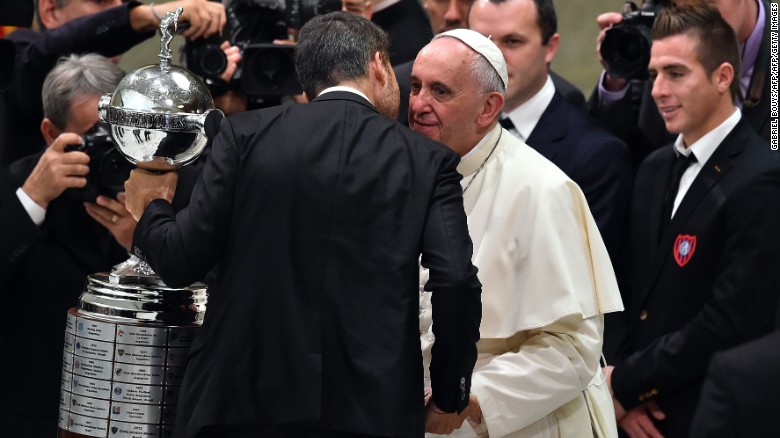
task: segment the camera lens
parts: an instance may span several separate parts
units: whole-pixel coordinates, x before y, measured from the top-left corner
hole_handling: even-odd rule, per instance
[[[205,45],[193,47],[188,57],[188,66],[193,72],[202,76],[215,78],[224,72],[227,66],[227,58],[225,54],[219,46],[215,44],[205,44]]]
[[[609,73],[618,77],[642,79],[647,77],[647,66],[649,62],[651,41],[648,28],[644,26],[618,26],[607,30],[601,46],[601,54],[608,67]]]

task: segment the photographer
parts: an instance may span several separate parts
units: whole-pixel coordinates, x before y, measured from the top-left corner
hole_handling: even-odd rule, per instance
[[[624,20],[631,23],[624,27],[638,27],[648,24],[646,20],[638,19],[640,14],[651,15],[670,5],[668,0],[645,1],[638,10],[621,13],[610,12],[599,15],[597,21],[601,31],[597,41],[597,52],[600,60],[605,69],[589,101],[589,113],[628,144],[632,151],[636,166],[651,152],[677,138],[667,131],[650,94],[653,84],[646,79],[646,67],[636,74],[615,74],[614,69],[619,65],[610,65],[604,56],[603,42],[609,30],[619,27]],[[769,6],[767,0],[717,0],[712,2],[735,32],[740,46],[742,66],[738,79],[742,96],[736,103],[754,130],[764,139],[769,140],[769,82],[768,78],[769,56]],[[673,4],[678,6],[697,0],[672,0]]]
[[[8,39],[14,42],[16,55],[9,89],[0,95],[0,151],[0,166],[7,165],[14,160],[38,151],[38,145],[43,143],[38,127],[43,111],[39,95],[44,79],[60,57],[73,53],[95,52],[108,57],[117,56],[150,37],[159,26],[161,17],[182,5],[184,9],[180,20],[189,23],[189,28],[182,33],[185,37],[194,39],[208,36],[220,32],[226,20],[223,4],[201,0],[184,0],[155,5],[143,5],[134,0],[124,4],[119,0],[96,1],[78,0],[36,0],[36,19],[42,31],[38,32],[28,29],[19,29],[9,35]]]
[[[97,103],[102,94],[113,91],[125,73],[107,58],[94,54],[79,56],[71,55],[54,68],[43,84],[44,119],[39,127],[48,145],[44,152],[19,160],[10,166],[10,178],[0,189],[0,223],[4,233],[1,246],[3,261],[0,265],[0,287],[5,308],[11,310],[4,315],[7,330],[0,330],[0,349],[5,360],[0,361],[0,373],[10,377],[0,392],[0,419],[5,437],[36,437],[53,436],[56,430],[62,358],[62,335],[67,309],[75,305],[88,274],[107,270],[125,259],[136,223],[119,200],[103,195],[92,202],[83,202],[84,187],[95,178],[96,151],[67,151],[69,145],[82,145],[82,135],[98,122]],[[28,318],[34,313],[34,323]]]

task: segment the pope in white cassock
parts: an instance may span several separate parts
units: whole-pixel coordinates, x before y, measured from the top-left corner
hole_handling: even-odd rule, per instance
[[[440,34],[419,53],[412,71],[409,119],[411,128],[450,147],[463,157],[458,169],[463,176],[464,204],[474,248],[473,260],[483,287],[483,317],[480,330],[479,356],[471,384],[471,405],[460,415],[439,413],[435,406],[436,393],[432,394],[426,418],[426,431],[473,437],[561,437],[618,436],[611,398],[600,367],[604,313],[623,310],[611,262],[580,188],[557,167],[497,124],[507,80],[506,65],[499,49],[491,41],[474,31],[460,29]],[[428,292],[421,295],[421,334],[424,356],[429,359],[430,348],[436,348],[430,326],[431,305]],[[421,273],[421,285],[427,280],[425,272]]]

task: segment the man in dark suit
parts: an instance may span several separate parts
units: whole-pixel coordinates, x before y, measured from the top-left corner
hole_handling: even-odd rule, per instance
[[[549,74],[549,66],[555,55],[560,40],[555,10],[551,0],[476,0],[469,13],[469,27],[485,35],[491,35],[507,62],[509,77],[505,105],[501,122],[503,126],[555,164],[581,187],[614,263],[622,261],[625,237],[628,206],[633,176],[628,150],[623,142],[599,128],[574,106],[566,100],[556,88]],[[617,273],[624,271],[618,266]]]
[[[721,437],[737,438],[768,437],[777,434],[776,416],[780,405],[777,396],[780,390],[780,307],[776,312],[774,333],[728,350],[716,353],[711,361],[691,431],[692,438]],[[770,216],[766,221],[776,225],[763,228],[764,238],[771,246],[771,256],[759,261],[771,275],[761,277],[760,282],[749,284],[750,288],[764,288],[775,292],[776,300],[780,279],[780,272],[776,268],[776,262],[780,257],[780,227],[775,226],[780,222],[780,203],[772,202],[756,205],[751,199],[780,199],[780,170],[775,170],[761,175],[738,194],[745,202],[745,216],[753,215]]]
[[[0,98],[5,102],[0,107],[0,165],[6,166],[17,159],[38,152],[44,142],[39,129],[43,114],[40,92],[44,79],[61,57],[74,53],[85,53],[94,52],[110,57],[120,55],[137,44],[151,37],[161,24],[158,18],[182,5],[184,9],[180,19],[189,23],[190,27],[182,33],[187,37],[196,38],[219,32],[225,23],[225,13],[223,4],[202,0],[182,0],[156,5],[142,5],[136,1],[124,3],[119,0],[94,1],[74,0],[35,0],[37,21],[41,32],[21,28],[8,35],[8,39],[14,42],[16,54],[10,88],[0,94]]]
[[[653,96],[669,131],[680,134],[675,144],[652,153],[638,170],[630,212],[631,228],[632,277],[622,344],[618,358],[607,370],[620,426],[631,436],[652,436],[659,431],[665,436],[688,436],[706,367],[715,352],[758,337],[770,330],[777,302],[776,290],[752,285],[761,284],[774,268],[767,269],[766,260],[772,260],[776,242],[766,242],[767,230],[778,225],[771,216],[760,213],[766,204],[776,202],[776,197],[742,197],[741,187],[754,183],[757,174],[779,168],[777,157],[756,133],[734,105],[733,96],[739,92],[735,72],[739,72],[740,56],[733,30],[715,8],[703,4],[664,11],[655,21],[649,72],[654,81]]]
[[[423,5],[429,17],[432,28],[435,34],[449,30],[469,27],[467,21],[471,0],[425,0]],[[398,80],[401,99],[398,121],[405,125],[409,126],[408,113],[409,96],[411,92],[410,78],[414,60],[400,64],[394,64],[395,74]],[[584,112],[586,108],[586,103],[582,92],[575,86],[554,72],[548,71],[557,91],[568,101]]]
[[[0,421],[3,425],[3,436],[16,437],[54,436],[57,429],[60,381],[62,374],[63,337],[67,310],[76,305],[88,274],[105,271],[127,258],[135,222],[122,203],[104,195],[93,202],[84,203],[73,190],[85,186],[89,158],[86,153],[75,151],[65,152],[66,145],[82,143],[81,136],[98,121],[97,102],[102,94],[113,91],[125,73],[108,59],[98,55],[74,56],[55,67],[43,84],[45,118],[41,124],[41,130],[48,144],[46,151],[12,163],[9,177],[0,186],[0,224],[3,234],[0,245],[0,289],[4,305],[3,328],[0,332],[0,349],[3,353],[0,369],[2,375],[14,377],[6,379],[0,392]]]
[[[388,39],[382,30],[368,21],[339,11],[312,19],[302,28],[296,50],[296,69],[310,104],[267,109],[235,115],[224,121],[187,209],[175,216],[168,202],[176,183],[175,174],[154,175],[135,170],[126,184],[128,208],[139,221],[133,245],[169,286],[189,284],[219,262],[218,281],[210,288],[209,309],[193,346],[178,405],[176,434],[183,436],[423,436],[424,426],[423,374],[418,321],[418,256],[431,273],[429,282],[437,307],[433,316],[437,337],[432,374],[434,399],[429,405],[429,416],[460,412],[468,405],[481,316],[480,285],[471,261],[472,249],[463,209],[458,154],[395,123],[398,101],[397,86],[387,57]]]
[[[750,126],[765,140],[769,142],[770,87],[769,72],[770,50],[770,3],[766,0],[716,0],[708,2],[715,5],[734,31],[740,45],[742,66],[735,79],[740,85],[741,95],[745,98],[737,103]],[[604,72],[588,103],[589,113],[629,145],[636,167],[651,152],[673,141],[676,137],[666,129],[651,96],[652,82],[645,80],[627,80]],[[619,12],[602,13],[597,20],[602,29],[598,44],[603,40],[605,30],[623,20]],[[676,5],[689,4],[692,0],[671,0]]]

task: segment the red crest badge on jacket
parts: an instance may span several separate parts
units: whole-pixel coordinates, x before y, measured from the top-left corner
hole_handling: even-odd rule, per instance
[[[673,251],[675,260],[680,267],[685,266],[689,261],[693,255],[696,247],[696,236],[686,235],[677,235],[674,245]]]

